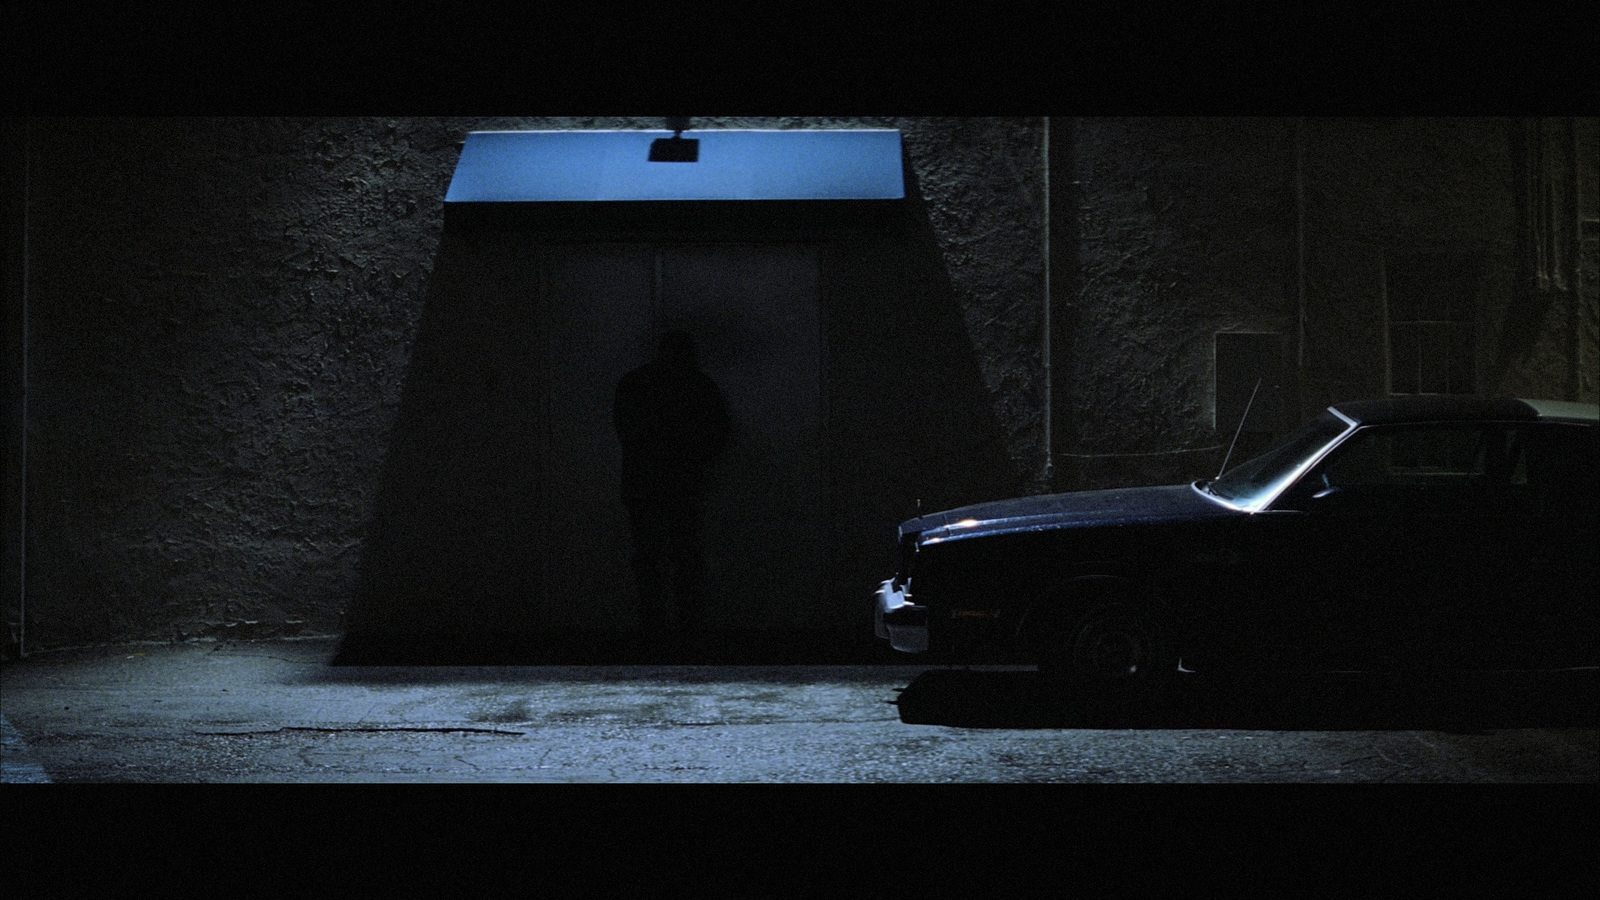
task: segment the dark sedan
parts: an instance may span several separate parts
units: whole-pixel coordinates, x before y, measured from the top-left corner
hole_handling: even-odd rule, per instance
[[[1125,703],[1143,700],[1180,672],[1578,668],[1600,666],[1600,571],[1595,544],[1600,506],[1600,408],[1593,404],[1465,397],[1402,397],[1341,404],[1331,407],[1269,450],[1210,480],[1183,485],[1094,491],[1017,498],[920,516],[900,525],[900,569],[876,593],[877,635],[902,651],[1021,651],[1081,699]]]

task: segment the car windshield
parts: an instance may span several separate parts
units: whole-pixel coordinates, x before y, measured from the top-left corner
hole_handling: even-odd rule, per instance
[[[1209,483],[1202,482],[1200,486],[1207,492],[1228,503],[1252,511],[1260,508],[1292,480],[1328,445],[1351,427],[1348,422],[1330,412],[1324,412],[1265,452],[1233,468]]]

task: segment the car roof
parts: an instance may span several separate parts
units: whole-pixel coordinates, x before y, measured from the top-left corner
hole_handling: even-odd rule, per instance
[[[1600,403],[1585,403],[1569,401],[1524,399],[1523,402],[1533,407],[1541,418],[1590,423],[1600,423]]]
[[[1328,408],[1360,425],[1439,421],[1501,420],[1528,420],[1541,418],[1591,422],[1600,421],[1600,405],[1563,401],[1492,398],[1464,395],[1417,395],[1338,403]]]

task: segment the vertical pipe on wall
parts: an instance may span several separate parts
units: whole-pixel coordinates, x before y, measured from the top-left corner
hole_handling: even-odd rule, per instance
[[[1305,248],[1305,189],[1304,184],[1305,118],[1296,118],[1295,131],[1295,164],[1294,177],[1296,226],[1296,280],[1297,302],[1297,336],[1296,340],[1297,366],[1296,382],[1297,386],[1302,382],[1305,363],[1305,334],[1307,307]]]
[[[1044,116],[1042,134],[1043,206],[1042,243],[1043,269],[1043,309],[1041,351],[1044,378],[1043,417],[1044,461],[1043,483],[1052,489],[1054,484],[1053,449],[1053,386],[1052,349],[1050,235],[1050,118]]]
[[[1529,211],[1534,264],[1533,283],[1537,292],[1547,292],[1551,286],[1551,270],[1549,264],[1550,236],[1547,232],[1552,221],[1549,208],[1548,165],[1544,119],[1533,118],[1528,121],[1531,149],[1529,159]]]
[[[1567,188],[1568,224],[1569,233],[1567,258],[1570,271],[1566,280],[1568,290],[1567,354],[1568,369],[1565,388],[1565,399],[1576,402],[1580,396],[1581,317],[1580,313],[1584,300],[1582,280],[1582,216],[1579,198],[1581,157],[1578,122],[1575,117],[1567,117],[1570,157]]]
[[[25,118],[22,123],[22,193],[20,315],[20,390],[18,423],[19,433],[19,462],[18,537],[18,656],[26,657],[27,618],[26,601],[28,428],[29,360],[29,263],[30,259],[29,228],[31,173],[31,122]]]

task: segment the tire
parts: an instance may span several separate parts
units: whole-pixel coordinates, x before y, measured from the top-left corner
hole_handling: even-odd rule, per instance
[[[1039,664],[1048,685],[1080,712],[1115,716],[1152,711],[1168,696],[1178,665],[1169,651],[1160,623],[1147,612],[1127,604],[1110,604],[1096,608],[1069,628],[1060,630]]]

